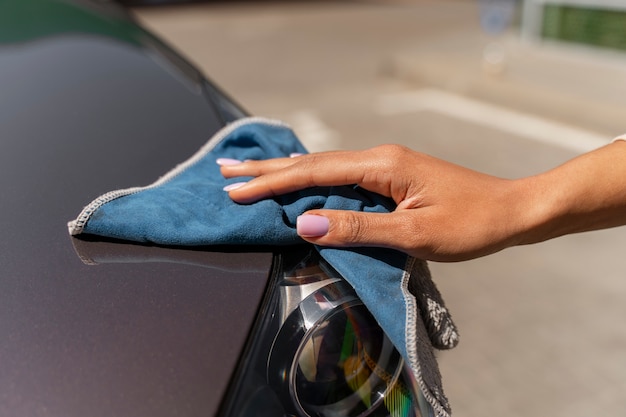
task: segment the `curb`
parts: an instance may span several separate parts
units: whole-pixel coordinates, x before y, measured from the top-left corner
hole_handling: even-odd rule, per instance
[[[393,56],[389,64],[389,72],[391,76],[422,86],[432,87],[571,124],[612,137],[624,130],[624,115],[626,111],[626,54],[610,53],[582,48],[573,48],[562,45],[525,43],[511,35],[496,40],[483,36],[448,37],[416,47]]]

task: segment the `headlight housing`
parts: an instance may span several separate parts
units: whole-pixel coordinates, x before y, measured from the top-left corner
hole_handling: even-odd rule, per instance
[[[250,343],[244,354],[230,392],[222,408],[222,415],[242,417],[277,416],[317,417],[325,416],[340,417],[372,416],[413,417],[429,417],[435,414],[420,392],[410,369],[349,284],[312,249],[277,256],[265,301],[261,309],[258,323],[253,330]]]

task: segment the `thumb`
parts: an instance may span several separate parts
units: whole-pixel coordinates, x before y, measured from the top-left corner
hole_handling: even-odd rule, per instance
[[[402,229],[401,225],[402,219],[398,217],[396,212],[390,213],[370,213],[342,210],[311,210],[298,217],[296,229],[298,234],[306,241],[323,246],[369,246],[388,247],[402,250],[407,248],[400,248],[402,240],[397,241]]]

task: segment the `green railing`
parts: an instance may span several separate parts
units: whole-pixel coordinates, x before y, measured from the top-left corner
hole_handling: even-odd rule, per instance
[[[626,52],[626,11],[594,8],[588,8],[577,6],[554,5],[546,4],[543,11],[542,32],[542,38],[621,50]]]

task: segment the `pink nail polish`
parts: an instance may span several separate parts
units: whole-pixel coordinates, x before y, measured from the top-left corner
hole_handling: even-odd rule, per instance
[[[292,153],[288,156],[291,158],[299,157],[300,156],[305,155],[302,153]]]
[[[223,188],[224,191],[231,191],[241,187],[247,183],[245,182],[237,182],[228,185],[224,187]]]
[[[240,160],[229,158],[218,158],[216,161],[217,164],[221,166],[230,166],[240,164],[241,162]]]
[[[329,227],[329,221],[327,217],[316,215],[309,215],[305,214],[298,217],[297,220],[296,229],[298,234],[303,237],[316,237],[323,236],[328,233]]]

